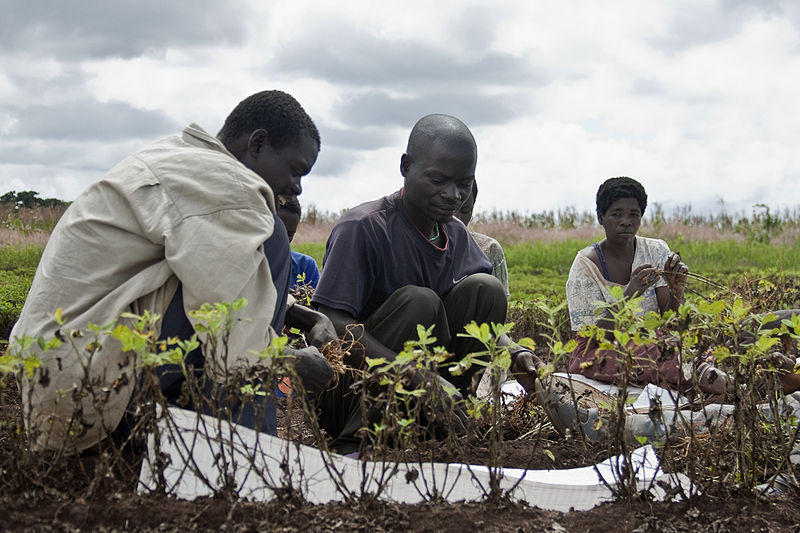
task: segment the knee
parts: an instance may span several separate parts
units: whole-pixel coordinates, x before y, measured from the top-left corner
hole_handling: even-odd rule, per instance
[[[431,313],[432,319],[425,322],[430,322],[437,314],[442,305],[442,301],[436,292],[429,288],[417,286],[405,286],[395,292],[393,296],[396,296],[408,312],[413,313],[421,318],[429,316]]]
[[[488,294],[500,296],[505,299],[506,295],[504,286],[497,278],[490,274],[484,273],[477,273],[468,276],[457,285],[455,286],[465,289],[479,290]]]
[[[453,297],[459,299],[465,298],[469,301],[478,301],[482,307],[499,308],[503,308],[505,314],[507,303],[507,299],[504,286],[499,280],[490,274],[482,273],[476,273],[468,276],[454,286],[446,298]]]

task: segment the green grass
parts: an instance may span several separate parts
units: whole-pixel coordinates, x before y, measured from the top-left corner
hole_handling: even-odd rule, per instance
[[[292,250],[308,255],[314,258],[320,268],[322,265],[322,261],[325,249],[325,242],[321,243],[299,243],[291,245]]]
[[[31,284],[37,265],[42,253],[42,248],[33,246],[17,247],[0,247],[0,339],[7,339],[13,325],[20,313]]]
[[[692,271],[704,275],[744,272],[767,269],[788,272],[800,272],[800,245],[796,244],[789,246],[778,246],[767,244],[726,240],[708,243],[700,242],[669,242],[671,249],[680,251],[683,258]]]
[[[39,246],[4,246],[0,248],[0,271],[4,271],[28,268],[35,269],[42,255],[43,248]]]
[[[766,277],[779,286],[794,287],[794,281],[800,274],[800,244],[782,246],[729,240],[712,242],[692,242],[676,239],[668,243],[671,249],[680,251],[684,260],[692,271],[728,286],[735,286],[745,277],[753,278]],[[505,246],[510,278],[511,301],[526,302],[538,295],[555,304],[563,300],[565,285],[571,264],[577,252],[591,243],[572,239],[558,242],[520,243]],[[42,252],[38,246],[0,246],[0,338],[5,338],[20,311]],[[323,242],[294,244],[292,249],[311,256],[321,265],[325,247]],[[774,300],[777,305],[799,304],[793,292],[787,290],[785,297]],[[692,281],[692,286],[706,294],[712,290],[699,282]]]
[[[669,243],[671,250],[678,250],[691,271],[717,281],[728,281],[733,277],[741,276],[780,275],[784,277],[794,277],[800,274],[800,245],[782,246],[729,240],[713,242],[687,242],[680,239]],[[539,294],[563,293],[571,264],[577,252],[591,243],[587,241],[567,240],[561,242],[547,243],[520,243],[506,246],[505,250],[509,271],[512,299],[523,300]]]

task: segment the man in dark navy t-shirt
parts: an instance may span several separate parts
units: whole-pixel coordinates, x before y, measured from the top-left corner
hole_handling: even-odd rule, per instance
[[[477,158],[477,147],[471,132],[459,119],[445,115],[428,115],[419,120],[411,132],[406,153],[401,156],[400,167],[405,187],[391,195],[353,208],[336,223],[327,242],[321,279],[312,300],[331,320],[341,336],[348,329],[359,339],[363,350],[350,351],[357,365],[367,356],[393,359],[407,340],[417,339],[417,325],[433,326],[437,345],[445,346],[460,361],[466,354],[485,349],[475,341],[457,336],[467,323],[501,323],[505,321],[507,304],[504,286],[491,275],[491,265],[460,220],[453,217],[471,193]],[[530,390],[536,375],[536,358],[530,350],[512,345],[513,370],[522,384]],[[326,431],[335,435],[345,435],[361,422],[357,412],[349,419],[339,419],[346,429],[332,428],[326,415],[322,418]],[[472,371],[460,376],[444,375],[462,394],[470,392]],[[509,345],[512,341],[504,336],[499,343]],[[340,412],[335,416],[347,418],[348,414]]]

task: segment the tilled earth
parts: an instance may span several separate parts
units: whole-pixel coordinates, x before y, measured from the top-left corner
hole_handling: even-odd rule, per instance
[[[749,494],[734,494],[723,497],[701,496],[691,502],[661,503],[643,501],[607,503],[589,511],[560,513],[520,504],[487,502],[450,504],[442,502],[413,505],[404,505],[363,500],[312,506],[287,493],[266,504],[216,498],[190,502],[164,496],[138,496],[133,489],[137,468],[134,460],[113,476],[99,475],[99,456],[88,454],[68,461],[42,478],[39,471],[30,472],[30,487],[10,491],[8,480],[23,473],[4,470],[0,483],[0,529],[10,531],[275,531],[287,532],[348,531],[377,532],[383,531],[480,532],[576,531],[633,532],[689,532],[693,533],[735,531],[772,532],[800,532],[800,491],[770,501],[758,500]],[[545,438],[535,440],[510,440],[504,443],[502,463],[507,466],[535,468],[567,468],[593,463],[605,457],[604,450],[573,440],[566,440],[544,431]],[[470,462],[479,463],[490,457],[485,443],[467,441],[466,447]],[[8,431],[5,427],[0,433],[0,455],[4,469],[9,463]],[[447,449],[438,449],[434,442],[431,447],[437,460],[448,460]],[[295,412],[290,418],[296,424],[302,424],[302,414]],[[8,410],[10,394],[4,390],[3,404]]]
[[[692,504],[638,503],[631,504],[609,503],[585,512],[559,513],[516,504],[465,503],[459,504],[436,503],[413,505],[355,502],[312,505],[289,500],[276,500],[266,503],[233,502],[217,499],[188,502],[162,497],[141,497],[126,493],[113,493],[91,499],[60,497],[42,500],[6,496],[0,499],[0,528],[10,531],[283,531],[287,532],[358,531],[365,532],[398,531],[460,532],[468,531],[507,532],[561,531],[656,532],[800,532],[797,494],[767,503],[756,503],[749,497],[722,501],[703,497]]]

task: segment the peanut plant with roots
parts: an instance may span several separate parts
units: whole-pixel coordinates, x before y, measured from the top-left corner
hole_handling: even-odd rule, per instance
[[[662,315],[652,312],[639,316],[641,298],[624,299],[620,288],[612,288],[613,303],[598,303],[600,311],[613,323],[609,327],[586,326],[578,334],[594,339],[599,349],[616,354],[618,394],[605,405],[601,405],[592,427],[608,448],[608,455],[620,455],[626,459],[617,464],[615,487],[610,487],[619,499],[631,500],[639,493],[634,472],[629,468],[632,449],[649,442],[656,446],[664,464],[675,471],[686,471],[691,481],[687,498],[699,493],[726,494],[741,490],[751,491],[760,483],[769,482],[782,472],[792,476],[789,454],[797,443],[799,399],[782,394],[780,374],[790,371],[776,366],[776,350],[796,358],[800,315],[779,321],[773,314],[755,315],[741,299],[691,302],[682,304],[676,313],[669,310]],[[653,399],[644,424],[630,409],[629,389],[637,382],[636,355],[645,347],[656,347],[663,358],[676,357],[681,365],[683,382],[676,385],[690,404],[673,410]],[[696,360],[714,354],[716,368],[728,375],[729,384],[722,397],[700,391]],[[559,366],[576,346],[552,339],[549,346]],[[573,429],[582,435],[586,428],[579,424]],[[572,403],[580,403],[574,392],[570,391]],[[678,392],[673,391],[671,400],[677,404]],[[763,325],[776,322],[780,325],[768,329]],[[589,364],[601,364],[599,359]]]

